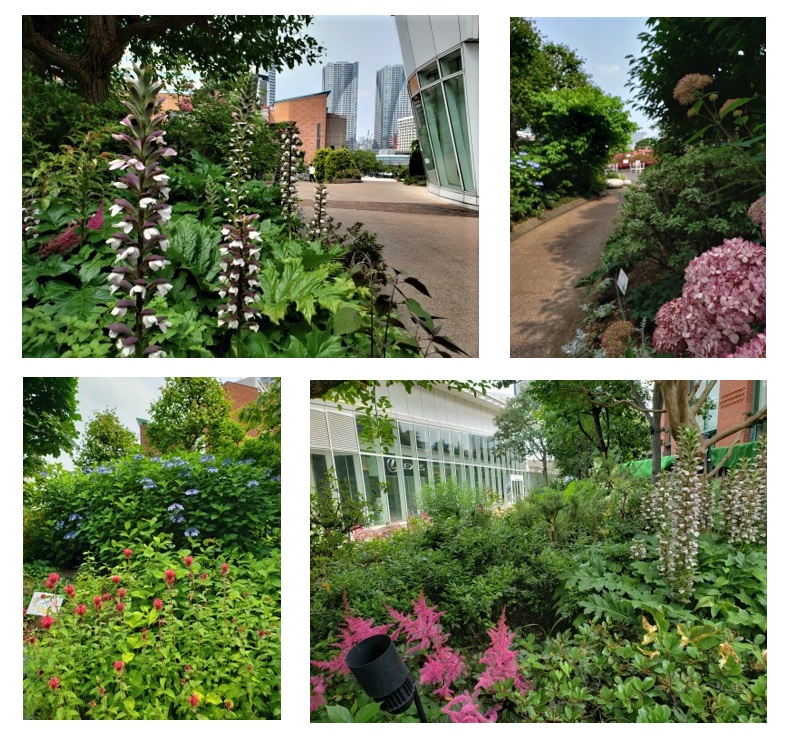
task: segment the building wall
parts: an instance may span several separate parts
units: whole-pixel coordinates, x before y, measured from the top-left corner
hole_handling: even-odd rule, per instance
[[[479,89],[478,16],[396,16],[396,25],[419,139],[426,169],[428,190],[442,197],[478,207],[479,127]]]
[[[351,150],[356,149],[357,123],[358,86],[359,62],[334,62],[326,65],[322,71],[323,89],[328,90],[330,94],[327,103],[327,110],[333,114],[345,116],[347,124],[346,141],[346,147]]]
[[[717,418],[717,429],[724,430],[741,422],[753,413],[754,391],[755,381],[720,381],[719,404]],[[734,442],[741,443],[751,441],[751,429],[745,429],[718,442],[715,446],[728,446]]]
[[[400,383],[377,392],[387,395],[392,405],[388,415],[397,423],[395,441],[386,449],[367,446],[359,437],[355,410],[348,406],[339,411],[336,404],[317,401],[311,402],[311,485],[320,483],[326,471],[334,469],[343,494],[368,501],[372,510],[380,508],[376,523],[385,524],[402,521],[419,511],[419,492],[423,485],[450,480],[463,484],[489,489],[503,501],[513,501],[543,482],[541,474],[530,470],[527,464],[510,457],[494,458],[491,437],[495,430],[493,419],[504,402],[449,391],[438,385],[432,392],[416,386],[409,394]]]
[[[318,94],[276,101],[270,116],[270,122],[275,123],[291,121],[295,122],[299,130],[305,154],[305,161],[310,163],[316,150],[327,146],[327,104],[328,92],[322,92]]]
[[[346,146],[347,128],[347,122],[344,116],[328,113],[326,124],[326,138],[325,147],[333,149],[339,149]]]

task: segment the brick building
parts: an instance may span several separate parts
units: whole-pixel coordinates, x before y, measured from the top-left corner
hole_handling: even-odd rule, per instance
[[[327,101],[330,94],[328,90],[320,93],[276,101],[270,113],[270,123],[276,123],[292,121],[296,124],[302,140],[306,163],[310,163],[316,150],[326,148],[342,148],[346,143],[346,117],[327,112]]]

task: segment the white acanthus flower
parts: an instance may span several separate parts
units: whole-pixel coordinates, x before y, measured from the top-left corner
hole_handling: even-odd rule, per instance
[[[166,206],[159,210],[159,215],[162,221],[167,221],[171,219],[172,215],[172,206]]]
[[[110,245],[111,247],[116,248],[120,247],[122,242],[118,239],[114,237],[111,238],[106,240],[106,243]]]
[[[111,206],[110,211],[110,215],[114,217],[117,216],[124,211],[123,207],[117,204],[115,204]]]
[[[110,162],[109,166],[109,170],[112,170],[126,168],[128,165],[126,159],[118,158]]]
[[[163,174],[154,175],[153,180],[161,184],[166,184],[168,183],[170,178],[167,174],[161,173]]]
[[[137,284],[133,285],[129,292],[131,297],[136,294],[140,294],[144,299],[146,290],[144,286]]]
[[[156,259],[158,260],[152,260],[148,263],[151,269],[155,271],[161,269],[170,264],[170,261],[166,260],[162,260]]]
[[[133,230],[134,224],[131,222],[125,220],[112,225],[117,228],[128,234]]]
[[[134,246],[129,246],[121,252],[119,252],[115,261],[134,260],[138,259],[140,253],[138,247]]]
[[[150,328],[157,325],[158,323],[157,317],[154,315],[142,315],[142,321],[145,328]]]
[[[125,183],[117,181],[112,183],[114,187],[118,188],[119,189],[128,189],[128,185]]]
[[[149,206],[157,203],[157,199],[150,197],[145,197],[140,200],[139,204],[141,208],[145,208]]]
[[[157,285],[156,289],[160,296],[164,296],[173,288],[172,284],[168,283],[164,283]]]
[[[143,238],[150,239],[160,234],[159,230],[154,227],[150,227],[143,230]]]

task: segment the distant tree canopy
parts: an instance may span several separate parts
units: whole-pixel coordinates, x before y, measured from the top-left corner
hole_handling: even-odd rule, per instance
[[[58,456],[62,451],[70,452],[78,435],[75,424],[80,419],[76,397],[78,382],[77,378],[45,377],[24,377],[23,382],[23,474],[27,476],[35,473],[43,467],[44,459],[47,455]]]
[[[79,453],[75,461],[79,467],[85,468],[103,464],[120,458],[135,451],[138,446],[136,434],[124,427],[114,409],[107,409],[104,411],[95,413],[85,428],[79,447]]]
[[[23,63],[43,77],[57,76],[74,83],[84,99],[89,102],[101,102],[107,99],[112,75],[127,49],[141,62],[155,66],[161,75],[166,69],[176,73],[186,66],[217,77],[231,77],[260,64],[278,69],[291,68],[300,63],[314,64],[323,49],[315,39],[305,33],[312,16],[281,16],[259,15],[235,16],[145,15],[101,16],[32,16],[22,16]]]
[[[657,122],[666,141],[678,147],[701,127],[701,121],[688,117],[688,108],[679,104],[673,97],[674,88],[680,79],[691,73],[709,75],[714,81],[706,90],[717,94],[720,101],[750,97],[755,98],[746,109],[752,119],[765,120],[766,76],[766,17],[711,18],[664,17],[647,19],[648,30],[637,37],[643,43],[641,56],[630,56],[630,86],[634,93],[636,105],[641,111]],[[716,135],[716,130],[712,128],[711,135]]]

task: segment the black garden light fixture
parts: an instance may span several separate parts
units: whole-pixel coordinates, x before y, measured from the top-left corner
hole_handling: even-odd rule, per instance
[[[345,661],[366,694],[374,700],[381,703],[380,708],[387,713],[396,714],[405,712],[414,700],[421,723],[427,723],[415,682],[389,636],[385,635],[376,635],[367,638],[356,645],[348,652]]]

